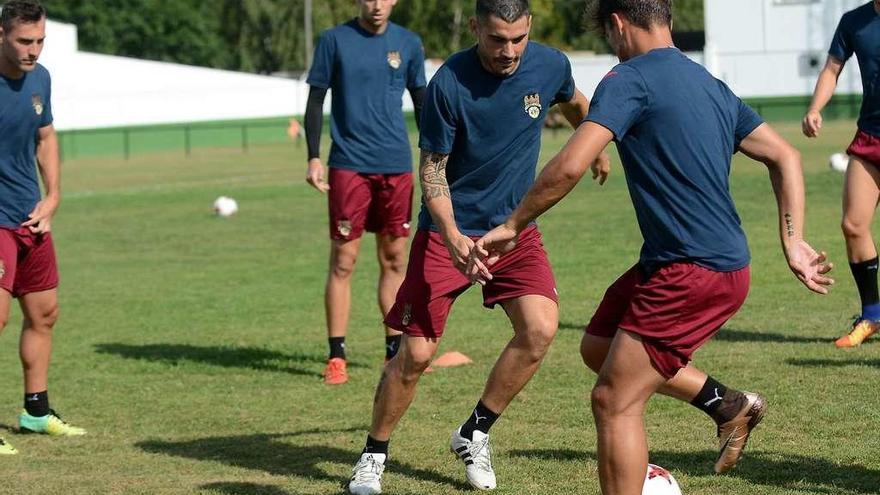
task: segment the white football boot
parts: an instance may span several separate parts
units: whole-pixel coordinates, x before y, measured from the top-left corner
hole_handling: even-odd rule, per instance
[[[370,495],[381,494],[381,477],[385,468],[386,454],[363,453],[358,462],[353,469],[351,478],[348,487],[349,493],[353,495]]]
[[[491,465],[491,455],[488,435],[476,429],[473,433],[473,440],[469,440],[460,435],[460,427],[452,432],[450,444],[451,451],[465,463],[466,478],[471,486],[479,490],[491,490],[496,488],[496,477]]]

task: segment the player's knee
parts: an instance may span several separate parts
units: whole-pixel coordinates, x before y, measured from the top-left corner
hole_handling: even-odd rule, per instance
[[[841,223],[841,228],[845,237],[848,239],[856,239],[870,236],[870,227],[868,223],[855,220],[845,216]]]
[[[51,331],[58,319],[60,311],[59,306],[56,304],[43,309],[31,317],[34,327],[39,330],[46,331]]]
[[[403,361],[403,373],[404,377],[419,377],[429,366],[433,356],[427,352],[408,352]]]
[[[555,336],[558,325],[556,321],[548,318],[548,319],[531,324],[527,336],[527,345],[531,353],[531,358],[537,361],[542,359],[548,350]]]
[[[613,405],[614,400],[612,388],[606,384],[599,382],[597,382],[592,389],[590,397],[592,411],[596,419],[601,419],[612,415]]]
[[[347,279],[351,277],[354,271],[356,263],[356,257],[350,256],[337,256],[331,266],[331,273],[334,278]]]
[[[8,322],[8,317],[6,316],[0,316],[0,334],[2,334],[6,327]]]
[[[384,253],[380,258],[380,265],[383,271],[399,274],[405,273],[407,260],[405,252],[401,251],[402,252]]]

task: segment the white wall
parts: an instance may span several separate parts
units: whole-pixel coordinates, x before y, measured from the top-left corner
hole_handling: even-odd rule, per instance
[[[273,77],[81,52],[77,48],[76,26],[49,21],[47,25],[46,45],[39,62],[50,70],[53,81],[52,101],[56,128],[62,130],[170,123],[225,120],[300,115],[304,113],[309,87],[302,81]],[[405,108],[412,108],[409,96],[405,95]]]
[[[706,46],[705,53],[706,65],[713,74],[728,83],[737,94],[743,97],[755,97],[807,95],[812,93],[819,72],[824,65],[828,49],[839,19],[844,12],[865,3],[860,0],[704,0],[705,12]],[[857,64],[854,58],[847,63],[839,81],[838,93],[861,93],[861,86]]]

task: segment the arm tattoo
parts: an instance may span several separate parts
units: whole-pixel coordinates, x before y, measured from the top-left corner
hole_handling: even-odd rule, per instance
[[[446,176],[446,168],[448,161],[449,155],[440,153],[423,151],[421,155],[420,178],[424,198],[426,201],[438,197],[450,197],[450,192]]]
[[[786,231],[788,237],[794,237],[795,231],[794,233],[794,228],[792,220],[792,215],[789,213],[785,213],[784,216]]]

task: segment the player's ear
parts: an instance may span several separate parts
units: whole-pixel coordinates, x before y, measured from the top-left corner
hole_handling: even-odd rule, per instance
[[[469,20],[469,27],[471,32],[474,36],[475,38],[479,39],[479,33],[478,35],[479,27],[479,20],[475,17],[471,17]]]
[[[624,27],[626,23],[625,17],[620,15],[619,13],[612,13],[610,20],[610,27],[617,32],[618,35],[622,35]]]

